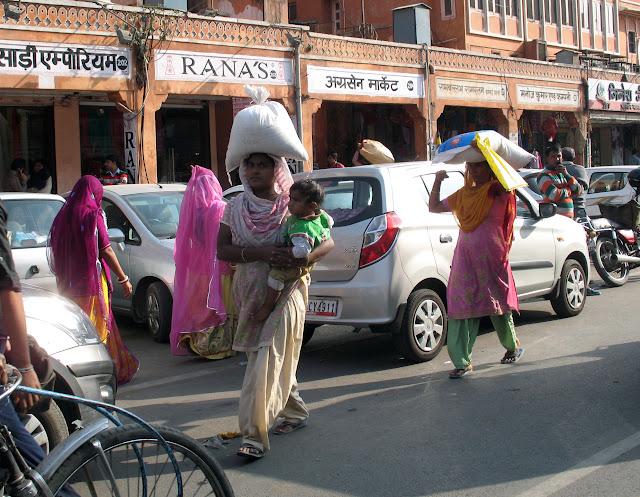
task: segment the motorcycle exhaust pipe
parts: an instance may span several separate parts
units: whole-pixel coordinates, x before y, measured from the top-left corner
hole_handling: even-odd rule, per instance
[[[636,257],[618,254],[612,254],[611,257],[611,261],[615,264],[621,263],[621,264],[625,263],[634,264],[640,264],[640,257]]]

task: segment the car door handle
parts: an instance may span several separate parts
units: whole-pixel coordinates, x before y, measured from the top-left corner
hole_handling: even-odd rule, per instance
[[[451,243],[452,241],[453,240],[451,235],[447,234],[441,234],[439,238],[441,244],[442,243]]]

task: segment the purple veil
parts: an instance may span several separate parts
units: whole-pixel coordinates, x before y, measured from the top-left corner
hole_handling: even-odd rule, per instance
[[[222,189],[217,179],[211,170],[199,166],[195,166],[185,192],[180,211],[180,216],[174,251],[176,265],[171,335],[170,336],[172,355],[188,355],[187,349],[177,346],[182,333],[200,332],[225,323],[226,311],[223,301],[222,274],[229,274],[229,264],[217,259],[217,240],[220,223],[226,204],[222,199]]]
[[[103,192],[103,186],[96,177],[87,175],[81,177],[76,183],[66,202],[53,221],[48,242],[48,250],[49,264],[57,279],[58,292],[67,297],[78,297],[99,295],[102,290],[101,283],[101,266],[99,256],[97,225],[99,218],[103,218],[101,207]],[[110,271],[105,271],[108,279]]]

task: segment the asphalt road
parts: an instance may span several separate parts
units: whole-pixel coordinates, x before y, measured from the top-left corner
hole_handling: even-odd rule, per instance
[[[395,351],[390,337],[344,327],[321,327],[303,351],[298,373],[301,394],[311,410],[308,427],[286,436],[271,436],[272,450],[260,461],[249,462],[235,455],[241,439],[234,439],[222,449],[212,449],[233,484],[236,496],[353,496],[357,497],[420,496],[518,497],[551,496],[640,496],[640,272],[636,272],[622,288],[602,288],[602,296],[589,298],[584,312],[572,319],[557,319],[547,301],[525,302],[515,324],[525,352],[521,361],[512,365],[499,364],[503,351],[494,333],[485,330],[474,345],[474,373],[460,380],[449,380],[446,372],[452,368],[446,350],[429,363],[415,365],[405,362]],[[201,440],[237,428],[237,402],[244,372],[244,354],[217,362],[190,357],[171,357],[168,344],[156,344],[144,330],[123,319],[119,319],[124,340],[142,362],[137,378],[119,390],[117,405],[130,409],[150,422],[170,424]]]

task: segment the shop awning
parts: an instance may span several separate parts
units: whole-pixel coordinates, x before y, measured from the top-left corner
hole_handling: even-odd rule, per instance
[[[592,124],[605,125],[618,125],[616,126],[631,124],[640,124],[640,113],[607,112],[593,111],[589,113],[589,118]]]

